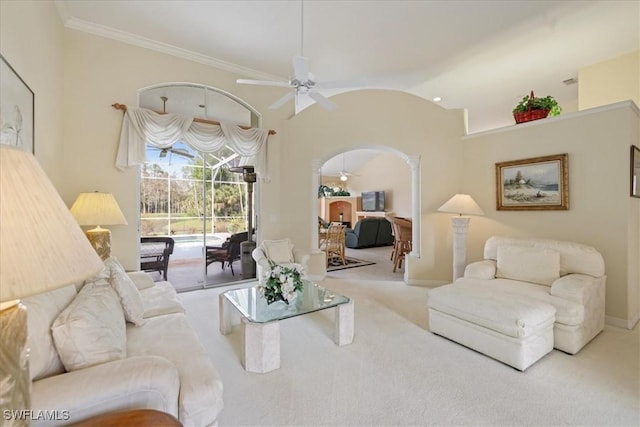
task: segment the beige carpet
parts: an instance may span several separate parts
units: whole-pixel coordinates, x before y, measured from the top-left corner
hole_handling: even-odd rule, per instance
[[[240,364],[240,328],[236,325],[229,336],[222,336],[218,329],[218,295],[224,287],[179,294],[187,309],[187,314],[223,379],[225,408],[219,419],[219,426],[345,426],[502,425],[506,426],[579,425],[640,426],[640,342],[637,325],[634,331],[609,327],[574,357],[555,350],[522,373],[508,366],[428,332],[425,302],[427,288],[407,286],[401,282],[363,281],[326,279],[323,286],[351,297],[355,302],[355,340],[350,346],[338,347],[332,342],[333,312],[327,311],[281,321],[281,369],[265,374],[245,373]]]

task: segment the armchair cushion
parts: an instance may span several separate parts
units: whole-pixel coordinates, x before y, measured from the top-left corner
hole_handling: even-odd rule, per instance
[[[98,281],[85,284],[76,297],[66,309],[62,311],[52,325],[52,333],[56,348],[67,371],[71,371],[126,357],[126,334],[124,314],[117,294],[104,278]]]
[[[252,251],[252,256],[256,263],[256,272],[259,282],[263,283],[265,276],[270,270],[269,260],[283,266],[296,268],[306,275],[307,264],[310,256],[309,254],[294,247],[294,246],[288,238],[279,240],[265,240]]]
[[[533,248],[518,246],[504,245],[497,248],[497,262],[496,277],[523,281],[541,284],[549,286],[560,277],[560,256],[558,252],[552,249],[544,248]]]
[[[279,263],[290,263],[294,262],[293,249],[292,245],[289,239],[283,239],[279,240],[274,240],[264,241],[262,246],[267,257],[274,262]]]

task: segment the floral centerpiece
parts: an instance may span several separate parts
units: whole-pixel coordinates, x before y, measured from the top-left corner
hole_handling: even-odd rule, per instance
[[[297,297],[297,291],[302,290],[303,284],[301,277],[302,271],[295,267],[286,267],[269,260],[270,269],[266,273],[266,279],[264,284],[259,287],[260,292],[264,295],[268,304],[281,300],[287,304],[294,302]]]

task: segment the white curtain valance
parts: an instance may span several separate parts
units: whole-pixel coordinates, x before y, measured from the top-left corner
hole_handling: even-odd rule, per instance
[[[161,149],[170,147],[177,142],[182,141],[198,151],[209,153],[218,151],[227,145],[240,156],[243,164],[248,164],[249,160],[254,160],[256,172],[262,179],[268,179],[266,154],[269,131],[264,129],[254,128],[244,129],[235,124],[222,122],[218,125],[196,122],[192,118],[174,114],[161,114],[145,109],[127,107],[124,115],[119,146],[116,161],[116,167],[121,170],[128,167],[142,164],[146,158],[146,143]]]

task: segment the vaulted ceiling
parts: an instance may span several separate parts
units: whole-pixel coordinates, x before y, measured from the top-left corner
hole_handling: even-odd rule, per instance
[[[581,68],[640,49],[640,2],[636,0],[571,1],[465,0],[452,1],[418,0],[346,0],[176,1],[172,0],[92,1],[56,0],[63,23],[68,27],[162,51],[235,72],[244,78],[288,80],[292,71],[292,56],[302,54],[310,58],[310,69],[319,81],[347,80],[360,82],[359,87],[374,87],[401,90],[431,100],[440,96],[439,106],[450,109],[467,108],[470,133],[512,124],[511,108],[532,89],[540,96],[553,95],[563,105],[577,106],[578,87],[562,82],[576,77]],[[330,96],[341,91],[332,89],[321,93]]]

